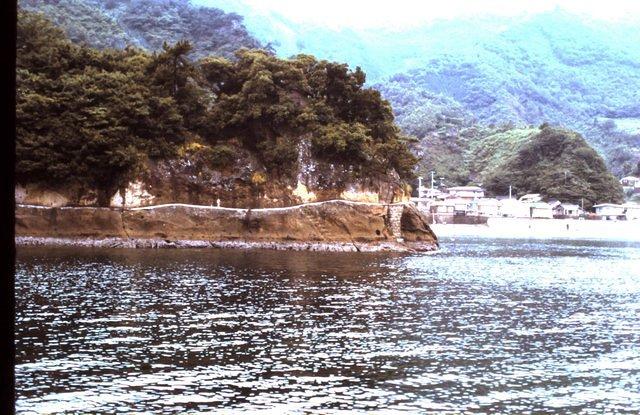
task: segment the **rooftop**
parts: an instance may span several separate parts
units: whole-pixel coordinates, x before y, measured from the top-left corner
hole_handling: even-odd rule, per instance
[[[455,186],[457,187],[451,187],[447,189],[450,191],[484,191],[481,187],[477,186]]]
[[[534,202],[528,205],[531,206],[531,207],[541,209],[550,209],[553,207],[547,203],[543,202]]]

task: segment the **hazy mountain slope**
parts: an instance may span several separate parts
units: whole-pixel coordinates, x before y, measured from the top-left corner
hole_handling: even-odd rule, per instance
[[[395,107],[400,103],[397,98],[400,94],[387,91],[424,89],[451,97],[485,124],[512,122],[518,125],[538,124],[544,122],[566,126],[580,132],[609,160],[611,168],[619,175],[626,174],[640,157],[640,136],[637,131],[616,131],[617,120],[622,118],[626,125],[640,119],[640,58],[637,45],[629,46],[617,32],[612,33],[577,22],[566,14],[540,15],[540,16],[504,31],[479,48],[476,59],[469,57],[445,56],[434,59],[426,66],[392,77],[378,86]],[[608,119],[612,121],[607,128],[603,125]]]
[[[368,82],[376,85],[390,101],[400,119],[403,91],[410,95],[417,89],[446,96],[470,112],[481,124],[495,124],[511,122],[517,125],[538,125],[544,122],[565,126],[580,132],[606,159],[613,171],[618,175],[627,174],[640,159],[640,134],[625,127],[632,123],[640,123],[640,24],[589,21],[559,10],[529,17],[509,18],[484,18],[438,21],[418,27],[392,29],[338,29],[314,26],[292,21],[279,14],[250,8],[241,1],[219,0],[195,0],[202,4],[216,5],[225,10],[236,10],[244,16],[248,29],[262,41],[271,43],[278,54],[285,56],[303,52],[360,66],[369,74]],[[405,132],[421,128],[416,124]]]
[[[122,48],[129,44],[151,50],[160,50],[164,41],[174,43],[180,40],[189,40],[194,46],[193,57],[198,58],[210,55],[232,56],[234,51],[242,47],[253,48],[260,47],[261,43],[248,33],[239,15],[212,8],[195,7],[187,0],[61,0],[57,1],[41,0],[20,0],[19,5],[22,9],[44,13],[53,22],[64,29],[71,40],[99,48]]]

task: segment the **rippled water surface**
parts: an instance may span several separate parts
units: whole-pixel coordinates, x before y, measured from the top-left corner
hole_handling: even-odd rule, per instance
[[[640,413],[640,245],[609,242],[546,242],[458,239],[442,241],[443,250],[435,255],[413,255],[191,250],[96,250],[25,248],[18,249],[16,284],[16,384],[18,413],[206,413],[217,412],[322,413],[365,411],[439,413],[586,413]]]

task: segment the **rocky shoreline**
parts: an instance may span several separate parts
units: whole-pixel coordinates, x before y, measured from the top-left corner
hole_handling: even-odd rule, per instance
[[[122,209],[82,207],[50,207],[18,205],[16,209],[16,235],[15,242],[17,246],[66,246],[108,248],[189,248],[256,249],[344,252],[424,252],[438,250],[438,242],[425,217],[411,203],[383,204],[335,200],[281,208],[265,209],[237,209],[175,204],[141,208]]]
[[[339,252],[418,252],[437,251],[435,247],[429,244],[409,244],[389,242],[383,243],[340,243],[288,242],[278,241],[266,242],[242,241],[177,240],[144,239],[134,238],[106,238],[102,239],[82,238],[27,237],[23,236],[16,236],[15,241],[17,246],[25,247],[44,246],[67,247],[105,248],[169,249],[181,249],[185,248],[198,249],[208,248],[219,249],[260,249],[302,251]]]

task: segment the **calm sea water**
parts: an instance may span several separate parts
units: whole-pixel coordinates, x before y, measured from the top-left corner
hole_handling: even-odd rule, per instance
[[[609,242],[539,242],[504,240],[444,239],[442,252],[432,255],[365,254],[195,250],[98,250],[23,248],[18,250],[16,284],[16,368],[17,412],[24,413],[207,413],[216,412],[323,413],[364,411],[438,413],[547,413],[570,414],[640,413],[640,245]]]

